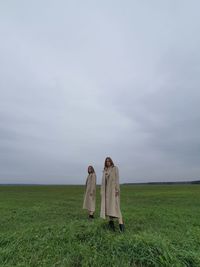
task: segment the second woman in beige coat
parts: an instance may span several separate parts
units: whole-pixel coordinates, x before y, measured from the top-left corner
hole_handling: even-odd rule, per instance
[[[96,175],[93,167],[91,166],[89,166],[88,169],[88,175],[86,181],[85,195],[84,196],[83,209],[87,209],[88,211],[89,220],[90,219],[94,219],[95,206],[96,198]]]
[[[120,231],[123,232],[124,230],[124,226],[121,212],[120,207],[120,191],[119,178],[119,174],[118,167],[114,165],[113,160],[109,157],[107,157],[105,161],[101,188],[101,212],[100,216],[105,219],[107,215],[108,218],[109,216],[109,225],[112,230],[115,230],[114,223],[114,218],[118,218]]]

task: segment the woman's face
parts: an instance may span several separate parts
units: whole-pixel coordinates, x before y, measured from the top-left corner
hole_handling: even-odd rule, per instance
[[[111,162],[109,158],[107,159],[106,160],[106,166],[109,167],[111,166]]]
[[[88,167],[88,173],[92,173],[92,168],[90,167],[92,166]]]

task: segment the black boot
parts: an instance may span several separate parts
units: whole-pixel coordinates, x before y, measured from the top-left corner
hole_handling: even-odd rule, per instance
[[[113,231],[115,231],[114,221],[112,220],[110,220],[109,223],[109,228]]]
[[[94,215],[89,215],[89,219],[94,219]]]
[[[119,224],[119,226],[120,232],[124,232],[125,231],[125,227],[124,224]]]

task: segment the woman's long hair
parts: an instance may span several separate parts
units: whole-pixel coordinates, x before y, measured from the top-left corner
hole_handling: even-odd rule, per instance
[[[110,157],[106,157],[104,165],[104,171],[107,167],[108,168],[106,161],[109,160],[111,162],[111,166],[114,167],[114,164],[111,158]]]

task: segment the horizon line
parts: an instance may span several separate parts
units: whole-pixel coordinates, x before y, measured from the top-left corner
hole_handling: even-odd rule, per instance
[[[27,186],[25,185],[30,186],[49,186],[81,186],[85,185],[85,183],[79,184],[75,184],[67,183],[69,184],[60,183],[56,184],[52,183],[0,183],[0,186],[4,186],[8,185],[9,186],[13,185],[24,186],[22,185]],[[200,178],[199,180],[195,180],[177,181],[158,181],[140,182],[127,182],[121,183],[121,185],[125,185],[144,184],[175,184],[179,183],[179,184],[196,183],[200,183]],[[96,185],[102,185],[100,184],[96,183],[98,184]]]

